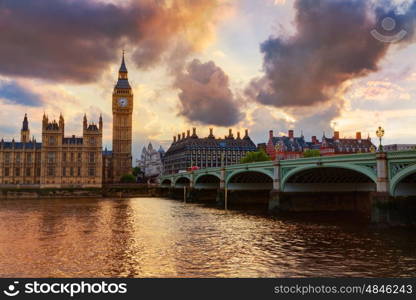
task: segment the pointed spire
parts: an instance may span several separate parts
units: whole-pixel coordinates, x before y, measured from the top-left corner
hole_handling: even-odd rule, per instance
[[[128,72],[125,64],[125,52],[123,48],[122,55],[122,60],[121,65],[119,71],[121,73],[126,73]]]
[[[28,120],[26,112],[25,114],[22,126],[22,131],[28,131],[29,129],[29,125]]]

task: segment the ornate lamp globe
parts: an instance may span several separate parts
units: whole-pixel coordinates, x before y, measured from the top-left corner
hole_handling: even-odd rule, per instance
[[[381,152],[383,151],[382,140],[383,135],[384,137],[385,131],[381,126],[379,126],[376,132],[376,134],[379,139],[379,143],[380,143],[379,147],[379,151]]]

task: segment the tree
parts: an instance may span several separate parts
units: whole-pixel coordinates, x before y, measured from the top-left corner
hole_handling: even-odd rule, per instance
[[[136,183],[136,177],[134,175],[130,174],[126,174],[121,177],[121,182],[124,183]]]
[[[320,151],[315,149],[309,149],[304,152],[304,156],[305,158],[308,157],[316,157],[320,156]]]
[[[249,163],[256,162],[269,161],[271,160],[269,156],[263,151],[265,150],[259,150],[261,151],[252,152],[248,152],[244,158],[242,158],[240,162],[243,163]]]
[[[134,167],[132,171],[132,174],[137,177],[139,175],[142,173],[140,167]]]

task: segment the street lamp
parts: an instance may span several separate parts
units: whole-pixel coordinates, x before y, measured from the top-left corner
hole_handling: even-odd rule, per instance
[[[379,139],[379,143],[380,143],[379,147],[379,151],[381,152],[383,151],[382,140],[383,135],[384,137],[385,131],[380,125],[378,129],[376,132],[376,134]]]

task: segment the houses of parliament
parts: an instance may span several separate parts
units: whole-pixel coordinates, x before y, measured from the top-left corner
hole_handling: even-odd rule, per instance
[[[78,137],[74,135],[70,136],[65,136],[65,120],[61,113],[59,120],[51,120],[44,114],[42,124],[42,138],[41,143],[30,137],[29,117],[25,115],[22,124],[20,140],[0,141],[0,186],[35,186],[41,188],[99,188],[105,184],[118,183],[123,175],[131,173],[132,159],[132,128],[133,92],[128,80],[128,75],[123,52],[123,56],[117,82],[114,88],[112,99],[113,125],[113,151],[102,150],[103,122],[101,115],[97,123],[89,122],[84,114],[82,136]]]

